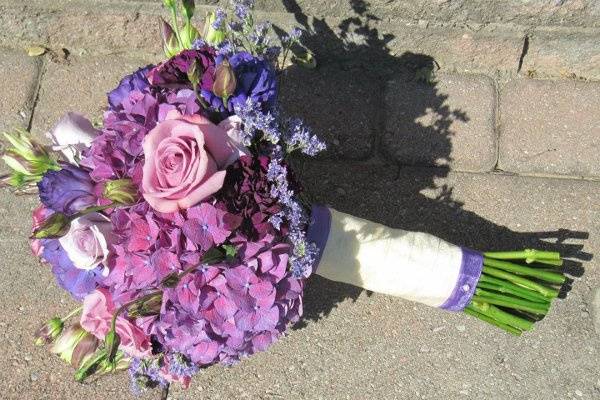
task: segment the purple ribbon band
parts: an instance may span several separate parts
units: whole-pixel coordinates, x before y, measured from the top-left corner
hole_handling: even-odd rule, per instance
[[[309,242],[315,243],[319,250],[313,268],[314,273],[317,269],[326,246],[330,231],[331,225],[331,212],[327,207],[320,205],[312,205],[311,220],[307,232],[307,238]]]
[[[475,251],[462,247],[462,261],[458,279],[455,287],[451,295],[440,307],[441,308],[450,311],[462,311],[470,302],[475,292],[476,287],[481,275],[483,267],[483,255]]]

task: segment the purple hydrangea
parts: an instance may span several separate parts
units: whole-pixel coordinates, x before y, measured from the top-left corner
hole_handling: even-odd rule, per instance
[[[101,273],[104,267],[100,265],[91,270],[85,270],[76,268],[62,247],[57,239],[45,239],[43,242],[42,259],[46,262],[51,265],[53,273],[59,286],[69,292],[74,299],[81,300],[88,294],[95,290],[101,283],[103,279]]]
[[[142,91],[148,87],[149,83],[147,78],[147,74],[155,65],[149,65],[139,69],[132,74],[125,76],[120,82],[117,88],[108,93],[108,100],[109,104],[112,109],[118,108],[122,104],[123,100],[127,98],[130,92],[134,90]]]
[[[271,245],[267,242],[249,242],[243,241],[236,242],[241,255],[239,264],[204,267],[183,279],[176,288],[168,290],[160,317],[155,324],[158,339],[165,347],[182,354],[193,363],[204,366],[216,363],[232,364],[239,361],[240,357],[264,350],[279,337],[289,322],[297,321],[302,311],[302,282],[289,277],[287,269],[290,250],[288,244]]]
[[[53,211],[60,212],[70,215],[90,206],[95,205],[98,199],[96,193],[95,184],[90,177],[89,172],[79,167],[69,164],[63,164],[61,170],[47,172],[38,184],[39,194],[41,202],[47,207]]]

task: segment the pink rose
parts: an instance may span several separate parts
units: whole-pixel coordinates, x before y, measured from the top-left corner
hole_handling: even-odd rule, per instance
[[[226,128],[212,124],[209,120],[200,115],[182,116],[175,111],[168,114],[167,119],[152,129],[144,139],[143,146],[145,161],[143,169],[142,188],[144,198],[155,210],[166,213],[189,208],[218,191],[223,185],[227,167],[247,151],[228,135]]]
[[[83,310],[80,322],[81,326],[87,331],[102,340],[110,330],[112,318],[116,308],[113,302],[111,294],[105,289],[98,289],[84,297]],[[121,340],[119,348],[132,357],[141,358],[151,356],[151,344],[148,336],[139,328],[123,317],[119,316],[116,320],[116,331]]]

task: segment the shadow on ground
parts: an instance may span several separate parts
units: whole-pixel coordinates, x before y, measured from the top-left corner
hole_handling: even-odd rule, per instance
[[[390,80],[402,80],[407,83],[405,96],[413,100],[404,111],[412,125],[403,131],[419,133],[417,137],[424,138],[422,150],[409,159],[412,165],[439,165],[439,160],[451,162],[452,136],[451,124],[455,120],[468,121],[469,117],[464,111],[448,108],[446,95],[439,93],[435,80],[435,71],[440,67],[430,55],[407,52],[397,56],[390,54],[387,44],[395,38],[372,27],[377,18],[369,12],[369,4],[362,0],[349,0],[356,16],[345,19],[335,26],[330,26],[324,19],[308,18],[296,0],[283,0],[288,12],[292,13],[305,32],[302,43],[315,54],[319,67],[315,70],[308,70],[297,67],[288,68],[282,77],[282,102],[287,113],[302,117],[329,142],[330,149],[325,157],[333,162],[329,164],[341,166],[343,162],[372,159],[389,151],[380,141],[385,128],[385,83]],[[299,162],[301,175],[308,192],[318,201],[327,201],[335,208],[383,223],[409,230],[425,230],[450,242],[481,250],[502,250],[536,248],[557,251],[569,258],[564,267],[567,274],[580,277],[583,273],[580,261],[591,259],[591,255],[584,252],[582,244],[568,244],[569,239],[587,239],[588,233],[565,230],[519,233],[494,223],[464,209],[462,203],[453,199],[453,187],[436,185],[436,181],[447,176],[449,171],[443,168],[420,168],[418,179],[402,180],[407,199],[405,208],[419,212],[403,212],[401,221],[383,221],[376,211],[365,216],[330,193],[332,185],[319,185],[314,175]],[[307,321],[315,321],[327,316],[341,301],[357,299],[362,290],[348,285],[332,282],[314,275],[307,283],[303,321],[296,325],[296,329],[306,326]],[[428,127],[419,123],[419,119],[434,113],[437,121]],[[425,189],[435,189],[438,194],[437,198],[429,198],[420,193]],[[401,173],[405,166],[389,163],[389,168]],[[388,179],[391,186],[399,183],[391,175],[374,179]],[[379,210],[387,204],[368,204],[367,208]],[[361,201],[368,203],[373,200],[365,193]],[[563,289],[563,295],[571,288],[568,282]],[[344,173],[337,172],[330,175],[339,176]],[[278,34],[284,32],[276,27]]]

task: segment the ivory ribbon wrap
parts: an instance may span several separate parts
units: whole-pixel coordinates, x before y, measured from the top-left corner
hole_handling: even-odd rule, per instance
[[[452,311],[460,311],[470,302],[481,274],[483,262],[482,254],[453,245],[430,234],[394,229],[321,206],[313,206],[310,225],[308,231],[308,239],[316,243],[320,250],[320,255],[317,261],[316,273],[330,280],[347,283],[372,291],[395,296]]]

